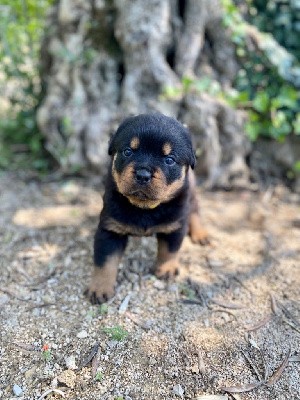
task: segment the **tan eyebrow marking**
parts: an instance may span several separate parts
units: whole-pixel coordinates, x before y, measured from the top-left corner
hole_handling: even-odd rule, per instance
[[[171,153],[172,149],[171,144],[169,142],[165,142],[167,143],[164,143],[162,148],[163,154],[167,156],[168,155]]]
[[[140,143],[140,141],[138,137],[133,137],[130,143],[130,147],[134,150],[135,150],[139,147]]]

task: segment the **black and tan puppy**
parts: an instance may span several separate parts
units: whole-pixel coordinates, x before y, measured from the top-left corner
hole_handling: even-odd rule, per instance
[[[194,173],[190,170],[194,168],[195,159],[189,132],[176,120],[160,114],[145,114],[126,119],[120,126],[110,141],[109,150],[112,160],[107,179],[104,198],[104,204],[94,242],[94,259],[95,267],[87,294],[92,303],[100,303],[105,301],[113,295],[116,281],[118,264],[127,244],[129,235],[146,236],[156,234],[158,241],[158,251],[155,272],[158,277],[171,277],[178,273],[179,264],[177,255],[185,235],[189,233],[193,242],[204,244],[207,240],[207,235],[200,222],[195,192]]]

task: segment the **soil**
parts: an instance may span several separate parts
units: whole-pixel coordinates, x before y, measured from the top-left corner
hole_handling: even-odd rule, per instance
[[[1,320],[0,399],[105,399],[109,400],[176,399],[208,399],[236,399],[251,400],[300,399],[300,273],[300,218],[299,197],[282,187],[271,187],[265,192],[199,192],[204,222],[210,232],[211,244],[203,247],[192,244],[189,238],[185,239],[181,252],[181,274],[172,282],[157,280],[151,272],[156,253],[155,238],[132,238],[120,267],[116,295],[104,306],[92,306],[83,295],[92,269],[93,237],[102,203],[101,187],[96,178],[38,182],[16,174],[6,173],[1,175],[0,230],[1,250],[0,316]]]

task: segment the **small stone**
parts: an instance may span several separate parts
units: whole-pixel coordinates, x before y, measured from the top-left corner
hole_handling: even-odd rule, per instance
[[[0,307],[4,305],[9,302],[10,299],[8,295],[4,294],[0,296]]]
[[[212,269],[216,268],[214,269],[222,268],[224,266],[224,262],[220,260],[214,259],[207,259],[209,267],[213,268]]]
[[[184,390],[180,384],[178,384],[174,386],[173,389],[173,393],[178,396],[181,397],[183,397],[184,391]]]
[[[119,308],[119,312],[120,314],[124,314],[126,311],[128,307],[130,299],[132,295],[131,291],[124,299],[121,304]]]
[[[16,395],[18,397],[22,395],[23,391],[21,387],[19,385],[15,384],[13,386],[13,391],[14,395]]]
[[[191,370],[192,373],[198,374],[199,372],[199,366],[197,364],[193,364],[195,365],[192,365]]]
[[[65,357],[65,361],[67,368],[71,370],[75,370],[77,368],[76,363],[75,356],[72,355],[68,357]]]
[[[77,335],[77,338],[82,339],[88,337],[88,335],[87,331],[83,330],[84,331],[80,331]]]
[[[178,292],[178,285],[175,283],[170,283],[168,286],[168,291],[172,293],[174,293]]]
[[[153,287],[159,290],[165,290],[166,285],[165,282],[164,282],[160,280],[155,280],[153,284]]]
[[[36,372],[36,367],[31,367],[33,368],[28,369],[25,373],[24,375],[26,380],[31,380],[34,375]]]
[[[59,382],[65,385],[70,388],[74,388],[76,379],[76,374],[71,370],[64,370],[57,378],[58,382]]]

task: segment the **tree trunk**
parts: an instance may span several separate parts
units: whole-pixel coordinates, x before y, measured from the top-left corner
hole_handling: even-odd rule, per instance
[[[207,176],[209,186],[234,186],[247,184],[248,170],[244,159],[249,150],[249,144],[243,133],[244,116],[215,98],[185,88],[184,80],[189,77],[189,82],[207,76],[217,80],[224,86],[230,86],[237,71],[234,49],[222,23],[222,9],[219,0],[60,0],[52,9],[42,51],[42,75],[46,94],[38,112],[38,122],[46,138],[47,147],[65,170],[94,167],[101,171],[107,162],[107,144],[109,135],[123,118],[132,114],[158,111],[175,117],[188,125],[195,137],[197,153],[201,153],[198,165],[198,172]],[[170,90],[174,95],[162,95]]]

